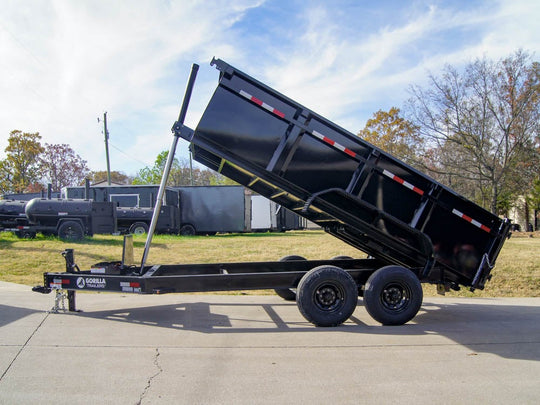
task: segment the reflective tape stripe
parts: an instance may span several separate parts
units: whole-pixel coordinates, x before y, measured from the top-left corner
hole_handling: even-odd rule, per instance
[[[341,151],[354,158],[358,155],[357,154],[351,150],[338,143],[318,132],[314,130],[313,129],[312,133],[314,136],[326,143]]]
[[[401,178],[385,169],[384,168],[383,173],[384,175],[399,183],[420,195],[424,195],[424,191]]]
[[[488,227],[475,220],[461,212],[456,209],[453,209],[452,212],[454,214],[472,224],[488,233],[492,230]]]
[[[267,104],[261,100],[260,100],[248,93],[243,90],[240,90],[239,94],[256,104],[262,107],[281,118],[284,118],[285,114],[282,112]]]
[[[140,283],[138,282],[120,282],[120,286],[123,287],[127,287],[138,288],[140,287]]]

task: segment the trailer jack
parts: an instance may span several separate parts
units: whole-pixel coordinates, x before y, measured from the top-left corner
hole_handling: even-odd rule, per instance
[[[65,304],[66,298],[68,302],[68,312],[82,312],[76,309],[75,300],[75,291],[68,290],[56,289],[55,292],[55,300],[53,308],[49,312],[53,313],[66,312],[66,308]]]

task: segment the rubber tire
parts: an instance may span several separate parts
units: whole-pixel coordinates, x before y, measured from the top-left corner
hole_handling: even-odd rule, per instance
[[[84,232],[80,223],[73,221],[66,221],[61,224],[58,229],[58,237],[65,240],[75,241],[82,240],[84,236]]]
[[[20,239],[33,239],[37,236],[36,232],[28,231],[23,231],[16,232],[16,236]]]
[[[129,233],[137,235],[142,235],[148,233],[149,228],[147,224],[143,222],[136,222],[131,225],[129,229]]]
[[[297,305],[304,318],[315,325],[321,327],[326,327],[337,326],[343,323],[353,314],[358,302],[358,287],[351,275],[339,267],[323,265],[315,268],[306,273],[301,280],[297,289]],[[325,298],[329,301],[325,302]]]
[[[187,224],[188,225],[183,225],[180,229],[179,233],[183,236],[192,236],[196,235],[196,230],[194,226]]]
[[[415,317],[421,307],[423,298],[423,292],[421,284],[418,278],[412,271],[400,266],[387,266],[379,269],[370,276],[367,281],[364,290],[363,299],[365,308],[372,318],[384,325],[401,325],[406,323]],[[398,294],[393,297],[388,296],[391,293]]]
[[[279,289],[274,289],[275,293],[280,297],[286,301],[296,301],[296,289],[286,288],[283,288]],[[306,261],[307,259],[301,256],[297,255],[290,255],[282,258],[278,261]]]
[[[337,256],[332,258],[331,260],[352,260],[353,258],[349,256],[341,255],[343,256]]]

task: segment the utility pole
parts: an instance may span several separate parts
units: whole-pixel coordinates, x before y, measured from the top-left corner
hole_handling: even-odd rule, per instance
[[[109,157],[109,153],[108,142],[109,134],[107,128],[107,112],[104,112],[103,118],[104,128],[104,133],[105,149],[106,153],[107,173],[107,178],[108,184],[110,187],[111,183],[110,164]],[[99,119],[98,117],[98,121],[99,123]]]

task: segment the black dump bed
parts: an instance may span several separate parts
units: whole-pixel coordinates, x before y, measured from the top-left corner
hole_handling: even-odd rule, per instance
[[[509,231],[510,222],[501,219],[383,151],[224,62],[215,59],[211,62],[220,72],[219,83],[195,131],[177,124],[173,128],[176,133],[190,142],[194,159],[323,227],[329,233],[353,246],[386,263],[406,266],[416,272],[423,281],[482,288]]]

